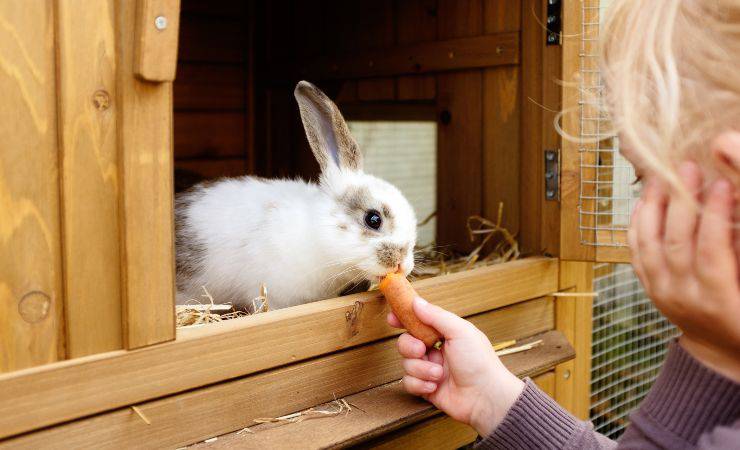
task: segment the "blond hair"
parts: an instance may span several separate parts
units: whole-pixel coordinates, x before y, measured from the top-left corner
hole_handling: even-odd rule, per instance
[[[601,33],[601,69],[606,88],[606,101],[615,128],[628,146],[657,174],[674,186],[679,186],[675,164],[686,159],[694,160],[706,171],[715,170],[708,147],[709,141],[723,131],[740,129],[740,0],[616,0],[609,9]],[[718,173],[710,174],[708,178],[716,177]]]

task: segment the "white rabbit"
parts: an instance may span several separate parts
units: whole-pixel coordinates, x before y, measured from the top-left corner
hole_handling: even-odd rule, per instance
[[[336,105],[320,89],[305,81],[300,81],[294,92],[308,140],[321,169],[320,183],[283,179],[270,180],[247,176],[200,184],[179,195],[176,200],[176,239],[178,303],[201,296],[204,285],[218,302],[231,302],[240,307],[249,307],[251,300],[259,294],[261,284],[267,286],[270,308],[277,309],[337,296],[346,289],[381,277],[399,268],[408,275],[414,267],[413,251],[416,238],[416,218],[412,207],[399,190],[387,182],[362,172],[362,154]]]

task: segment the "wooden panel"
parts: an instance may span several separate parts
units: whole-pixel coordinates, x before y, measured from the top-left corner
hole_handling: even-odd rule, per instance
[[[64,357],[64,348],[62,316],[63,312],[59,176],[58,170],[53,6],[51,1],[36,1],[20,6],[14,2],[0,2],[0,95],[2,102],[0,109],[0,137],[2,144],[0,155],[0,240],[0,373],[55,361]]]
[[[533,378],[533,380],[538,387],[549,396],[554,398],[555,394],[555,371],[550,371],[538,376]]]
[[[244,436],[235,434],[219,437],[215,447],[220,448],[232,448],[237,444],[247,445],[251,448],[304,448],[308,449],[347,448],[375,438],[382,441],[386,433],[439,414],[438,410],[423,400],[405,393],[401,384],[396,382],[375,388],[347,397],[346,401],[357,406],[354,415],[349,414],[275,427],[268,425],[252,427],[254,434]],[[520,377],[534,374],[546,367],[552,367],[555,363],[571,358],[574,352],[559,332],[549,332],[530,339],[543,339],[543,345],[537,350],[501,358],[508,369]],[[367,447],[373,447],[372,442],[367,442]]]
[[[518,33],[499,33],[485,36],[457,39],[451,39],[392,47],[380,50],[372,50],[346,55],[314,58],[301,62],[299,72],[301,76],[310,80],[356,78],[398,75],[455,70],[514,64],[518,63]]]
[[[437,104],[440,121],[438,128],[438,167],[445,169],[439,170],[437,176],[437,244],[443,247],[450,246],[459,251],[469,251],[472,247],[467,231],[467,219],[472,215],[480,215],[482,211],[482,109],[482,77],[479,70],[446,74],[439,74],[438,79],[438,97]],[[449,118],[449,122],[445,124],[445,118]]]
[[[395,78],[378,78],[358,80],[357,85],[357,92],[358,100],[364,101],[395,100]]]
[[[62,158],[63,225],[64,237],[65,306],[67,357],[73,358],[122,348],[121,295],[121,257],[119,247],[119,188],[116,113],[115,105],[119,102],[116,85],[116,59],[114,21],[114,0],[98,1],[86,8],[69,2],[60,2],[57,9],[59,100],[59,133]]]
[[[560,365],[556,368],[555,397],[560,404],[578,417],[584,420],[588,419],[590,404],[590,382],[593,298],[589,297],[558,297],[556,301],[556,328],[561,331],[572,344],[576,352],[576,359]],[[560,279],[560,291],[591,292],[593,288],[593,267],[592,263],[576,262],[561,262]]]
[[[163,396],[358,345],[397,334],[384,320],[386,305],[379,298],[376,291],[302,305],[242,319],[236,319],[213,326],[180,330],[176,341],[132,351],[118,351],[89,357],[74,362],[54,364],[0,376],[0,437],[18,433],[156,397]],[[549,259],[532,258],[420,281],[414,284],[421,296],[459,315],[466,316],[555,292],[557,288],[557,262]],[[269,352],[255,342],[270,342]],[[33,391],[23,388],[33,385]]]
[[[175,112],[174,117],[174,146],[176,159],[232,157],[242,157],[246,155],[247,142],[246,133],[247,121],[247,115],[241,112],[206,113],[202,112]]]
[[[205,179],[210,179],[228,176],[238,176],[247,174],[246,160],[239,158],[229,158],[227,159],[204,159],[182,160],[175,162],[175,168],[179,171],[187,171],[196,174]]]
[[[135,38],[132,34],[135,16],[134,2],[120,2],[114,16],[118,21],[118,93],[119,99],[117,113],[121,120],[119,127],[120,177],[122,201],[121,227],[124,237],[122,241],[123,319],[124,346],[130,349],[174,339],[174,280],[172,128],[172,83],[149,83],[138,81],[133,74]]]
[[[483,18],[484,16],[483,26],[484,32],[488,34],[501,32],[516,31],[520,30],[521,24],[521,0],[483,0]]]
[[[468,36],[476,36],[482,34],[483,28],[482,0],[438,0],[438,7],[437,11],[438,23],[438,34],[439,38],[446,38]]]
[[[562,46],[553,45],[548,46],[543,43],[541,47],[543,51],[542,99],[540,111],[543,117],[542,122],[543,130],[540,156],[537,162],[542,188],[540,196],[544,199],[544,177],[545,170],[544,149],[562,149],[562,140],[554,125],[554,121],[558,112],[562,110],[562,96],[563,92],[561,80],[562,54]],[[560,251],[560,209],[561,205],[559,201],[545,199],[543,203],[540,219],[541,237],[540,247],[547,255],[558,255]]]
[[[134,50],[134,73],[139,77],[145,80],[158,82],[174,80],[177,64],[177,55],[180,8],[180,0],[137,0],[134,34],[136,39]]]
[[[544,194],[542,163],[544,156],[542,144],[543,125],[542,102],[543,89],[542,78],[544,31],[538,21],[543,15],[543,0],[522,0],[521,96],[522,101],[520,134],[521,138],[520,175],[520,232],[518,237],[521,249],[525,252],[541,253],[543,249],[541,242],[541,225]]]
[[[178,77],[174,84],[174,106],[176,110],[244,110],[246,106],[246,67],[242,66],[199,64],[183,63],[178,68]]]
[[[338,398],[400,378],[403,374],[395,338],[382,341],[252,376],[226,382],[178,395],[137,405],[152,424],[147,425],[129,409],[118,410],[89,419],[66,424],[5,442],[28,448],[35,448],[45,442],[62,442],[71,447],[81,448],[105,442],[106,446],[131,448],[143,446],[157,447],[187,444],[208,437],[252,425],[252,419],[259,417],[276,417]],[[485,331],[496,330],[488,336],[495,341],[521,337],[523,332],[529,335],[548,329],[553,325],[552,315],[546,316],[545,312],[552,312],[552,303],[541,299],[474,316],[471,321]],[[570,348],[550,345],[535,357],[524,358],[522,354],[505,356],[503,360],[509,368],[522,375],[539,370],[542,365],[552,365],[573,354]],[[273,433],[261,434],[269,441]],[[307,433],[292,437],[305,439]],[[319,427],[325,428],[326,422],[320,421]]]
[[[435,40],[437,36],[437,0],[402,0],[396,2],[396,38],[398,44],[407,44]],[[396,79],[397,100],[433,100],[436,95],[436,78],[433,74],[425,76],[401,76]]]
[[[178,58],[180,62],[200,62],[245,64],[247,56],[246,46],[248,30],[243,21],[244,17],[235,20],[234,16],[213,18],[199,14],[183,14],[180,23],[180,40]]]
[[[455,449],[474,442],[478,435],[474,429],[467,425],[456,421],[447,416],[441,415],[410,426],[406,427],[364,444],[359,448],[384,450],[397,449]]]
[[[520,195],[520,149],[519,67],[503,67],[494,69],[485,69],[483,75],[483,216],[496,221],[500,203],[504,204],[503,226],[515,235],[519,233]]]
[[[437,36],[437,0],[398,0],[396,3],[396,36],[398,44],[402,44],[435,40]]]
[[[403,76],[397,78],[397,85],[396,87],[398,100],[433,100],[436,96],[436,77],[432,75],[427,76]]]

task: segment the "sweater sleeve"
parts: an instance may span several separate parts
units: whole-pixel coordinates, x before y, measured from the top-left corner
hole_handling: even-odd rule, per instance
[[[531,379],[526,378],[524,389],[501,423],[492,434],[478,443],[476,448],[486,449],[517,450],[542,449],[616,449],[617,443],[593,431],[591,423],[577,419],[561,407],[557,403],[538,388]]]
[[[734,445],[740,442],[740,429],[732,426],[740,417],[740,385],[708,368],[695,359],[680,346],[677,342],[673,342],[660,374],[638,410],[630,416],[631,424],[620,440],[620,444],[626,448],[636,447],[641,442],[648,441],[658,448],[685,449],[706,446],[712,448],[710,444],[699,445],[701,436],[705,436],[705,442],[711,442],[710,438],[713,434],[715,440],[734,432]]]
[[[674,449],[695,448],[711,439],[734,445],[740,441],[740,429],[732,426],[740,416],[740,385],[710,370],[693,358],[675,342],[670,347],[667,358],[660,375],[638,411],[631,416],[632,423],[620,440],[618,444],[595,432],[590,423],[576,419],[540,390],[527,378],[525,388],[502,422],[491,435],[479,442],[478,449],[602,449],[625,448],[637,449],[670,448]],[[724,448],[709,444],[706,448]]]

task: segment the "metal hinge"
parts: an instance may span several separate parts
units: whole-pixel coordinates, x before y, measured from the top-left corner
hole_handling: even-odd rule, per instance
[[[545,194],[546,200],[555,201],[559,201],[560,197],[559,188],[559,173],[560,153],[559,149],[550,149],[545,151],[545,174],[544,172],[545,180]]]
[[[562,0],[547,0],[546,33],[546,45],[562,45]]]

